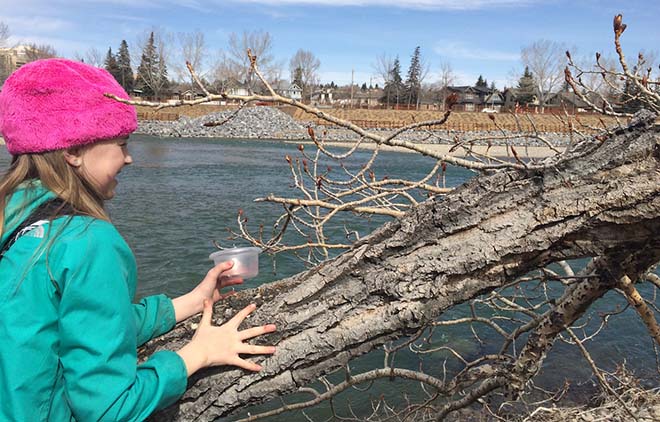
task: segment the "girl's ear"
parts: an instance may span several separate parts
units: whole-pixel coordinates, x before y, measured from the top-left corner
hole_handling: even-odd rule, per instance
[[[64,157],[68,164],[73,167],[77,168],[82,165],[82,152],[80,148],[69,148],[64,151]]]

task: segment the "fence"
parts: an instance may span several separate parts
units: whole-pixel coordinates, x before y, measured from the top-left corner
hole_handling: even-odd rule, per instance
[[[443,130],[464,131],[494,131],[499,130],[498,127],[505,130],[517,132],[521,129],[524,131],[533,131],[535,127],[538,132],[567,133],[570,131],[568,125],[558,122],[555,124],[537,124],[533,126],[525,122],[521,122],[520,129],[516,123],[498,122],[498,126],[491,122],[455,122],[449,121],[442,125],[426,126],[419,129]],[[380,128],[381,129],[397,129],[413,123],[414,122],[399,120],[365,120],[353,119],[351,122],[363,128],[368,129]],[[332,127],[337,126],[320,118],[313,118],[314,124]]]
[[[169,121],[174,121],[179,119],[179,114],[170,112],[152,112],[138,111],[137,116],[138,120],[146,120]]]

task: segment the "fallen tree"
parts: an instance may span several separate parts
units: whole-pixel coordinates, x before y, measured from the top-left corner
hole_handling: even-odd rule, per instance
[[[175,405],[153,416],[153,420],[212,420],[257,403],[295,391],[312,394],[312,400],[286,405],[261,415],[266,416],[312,405],[332,398],[349,387],[380,378],[401,378],[421,382],[429,390],[426,398],[401,410],[396,416],[440,420],[452,412],[477,402],[491,412],[486,399],[494,399],[500,404],[529,393],[549,351],[558,339],[576,345],[593,370],[602,390],[614,398],[633,419],[636,410],[629,409],[586,350],[584,342],[599,331],[579,336],[573,328],[593,305],[609,291],[619,292],[632,304],[654,340],[660,343],[660,330],[655,318],[655,300],[642,297],[635,285],[647,282],[660,289],[660,281],[651,271],[660,258],[660,136],[653,112],[641,111],[627,124],[575,139],[566,151],[541,162],[525,161],[511,148],[515,161],[479,162],[446,156],[438,157],[432,176],[445,161],[477,170],[481,174],[450,192],[424,185],[427,178],[411,185],[431,193],[429,200],[417,203],[412,196],[404,211],[389,209],[393,220],[351,245],[346,252],[301,274],[239,293],[216,305],[216,324],[251,302],[259,306],[248,324],[276,323],[278,331],[259,341],[279,346],[276,355],[259,360],[264,369],[255,375],[228,368],[209,369],[192,378],[185,396]],[[448,346],[439,347],[429,342],[434,328],[465,323],[477,339],[473,324],[484,324],[503,338],[498,351],[467,359]],[[393,357],[403,346],[418,354],[443,349],[455,355],[461,368],[440,378],[395,366]],[[336,206],[315,198],[280,200],[287,206],[286,223],[298,221],[293,213],[311,207],[331,209],[327,216],[316,215],[317,248],[330,247],[319,228],[340,208],[348,211],[382,213],[384,208],[363,206],[362,200]],[[160,349],[178,349],[193,335],[195,318],[179,324],[173,331],[141,348],[141,357]],[[350,360],[382,346],[386,349],[383,367],[358,374],[350,372]],[[341,383],[325,383],[325,391],[319,392],[307,386],[321,376],[343,369],[346,375]],[[396,137],[369,134],[347,122],[339,122],[379,144],[396,144]],[[449,311],[468,302],[472,312],[465,318],[442,319]],[[271,92],[271,96],[253,96],[246,100],[279,101],[314,110]],[[388,195],[404,195],[402,190],[387,190],[370,196],[379,200]],[[587,258],[587,263],[574,273],[570,261]],[[312,175],[319,192],[329,180]],[[280,235],[264,246],[275,248],[281,239]],[[367,187],[382,189],[373,176]],[[423,147],[399,143],[424,154]],[[538,295],[529,287],[533,282],[540,286]],[[300,178],[310,174],[305,163]],[[242,231],[254,243],[262,242]],[[403,130],[424,126],[421,122]],[[649,94],[651,105],[658,102]]]
[[[511,169],[478,177],[441,199],[426,201],[398,219],[387,224],[354,245],[349,251],[305,273],[240,293],[220,305],[227,317],[253,300],[260,306],[250,324],[274,322],[280,329],[263,341],[279,345],[277,354],[261,363],[265,367],[260,373],[247,375],[238,370],[213,369],[194,379],[182,401],[155,419],[210,420],[250,404],[299,389],[324,374],[343,367],[353,358],[422,327],[451,307],[506,285],[535,270],[541,269],[552,263],[576,258],[597,257],[589,267],[567,287],[563,296],[533,326],[524,349],[516,356],[504,354],[477,363],[451,382],[430,384],[450,397],[467,388],[471,393],[447,405],[447,411],[497,388],[521,390],[540,367],[557,334],[569,327],[604,293],[618,286],[622,279],[640,280],[660,258],[660,135],[654,125],[655,115],[641,112],[628,127],[605,139],[595,139],[575,145],[564,155],[545,162],[543,168],[528,170]],[[149,344],[142,352],[149,353],[158,348],[179,348],[191,335],[193,321],[184,322],[169,334]]]

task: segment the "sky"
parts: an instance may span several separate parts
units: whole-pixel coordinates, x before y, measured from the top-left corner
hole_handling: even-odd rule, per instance
[[[413,50],[418,46],[428,71],[425,81],[431,83],[438,80],[442,64],[450,64],[458,84],[473,85],[480,74],[501,89],[515,84],[523,69],[520,57],[521,48],[539,40],[546,39],[564,44],[577,57],[593,57],[596,51],[614,58],[612,24],[613,16],[621,12],[628,27],[621,40],[628,57],[636,58],[638,51],[655,54],[660,47],[659,0],[284,0],[20,0],[0,0],[0,20],[9,26],[12,43],[51,44],[60,56],[74,58],[94,49],[105,55],[109,47],[116,51],[122,39],[126,40],[131,50],[133,66],[139,61],[136,46],[152,28],[165,34],[199,31],[204,33],[208,53],[205,68],[209,68],[227,47],[230,34],[246,31],[266,31],[272,36],[273,54],[282,67],[284,77],[289,75],[289,61],[298,49],[310,50],[321,62],[319,73],[321,82],[383,84],[374,66],[379,56],[399,57],[404,79]],[[176,60],[174,53],[170,53],[170,60]]]

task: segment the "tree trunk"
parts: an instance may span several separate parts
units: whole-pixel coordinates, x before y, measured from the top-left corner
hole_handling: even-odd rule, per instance
[[[398,219],[387,223],[340,256],[309,271],[238,294],[217,305],[217,324],[251,302],[260,305],[248,324],[276,323],[279,331],[259,341],[279,346],[274,357],[260,358],[264,369],[255,375],[231,368],[208,369],[190,380],[188,390],[180,402],[154,416],[154,420],[211,420],[250,405],[293,391],[327,373],[344,366],[348,361],[396,338],[409,334],[450,308],[502,286],[531,271],[557,261],[591,256],[618,267],[613,273],[636,277],[660,258],[660,138],[651,113],[639,113],[628,128],[572,146],[561,158],[544,160],[544,169],[508,170],[478,176],[445,197],[426,201]],[[583,306],[569,297],[567,309],[557,306],[549,321],[574,322],[612,283],[599,284],[599,279],[585,279],[588,300],[582,290],[567,292],[585,301]],[[549,349],[558,329],[541,324],[539,333],[531,335],[527,346],[537,362],[511,368],[522,384],[538,370],[540,357]],[[191,337],[193,320],[187,320],[166,335],[149,343],[141,351],[142,357],[162,348],[177,350]],[[488,390],[507,386],[500,378],[483,387]],[[534,349],[530,343],[547,335],[547,343]]]

